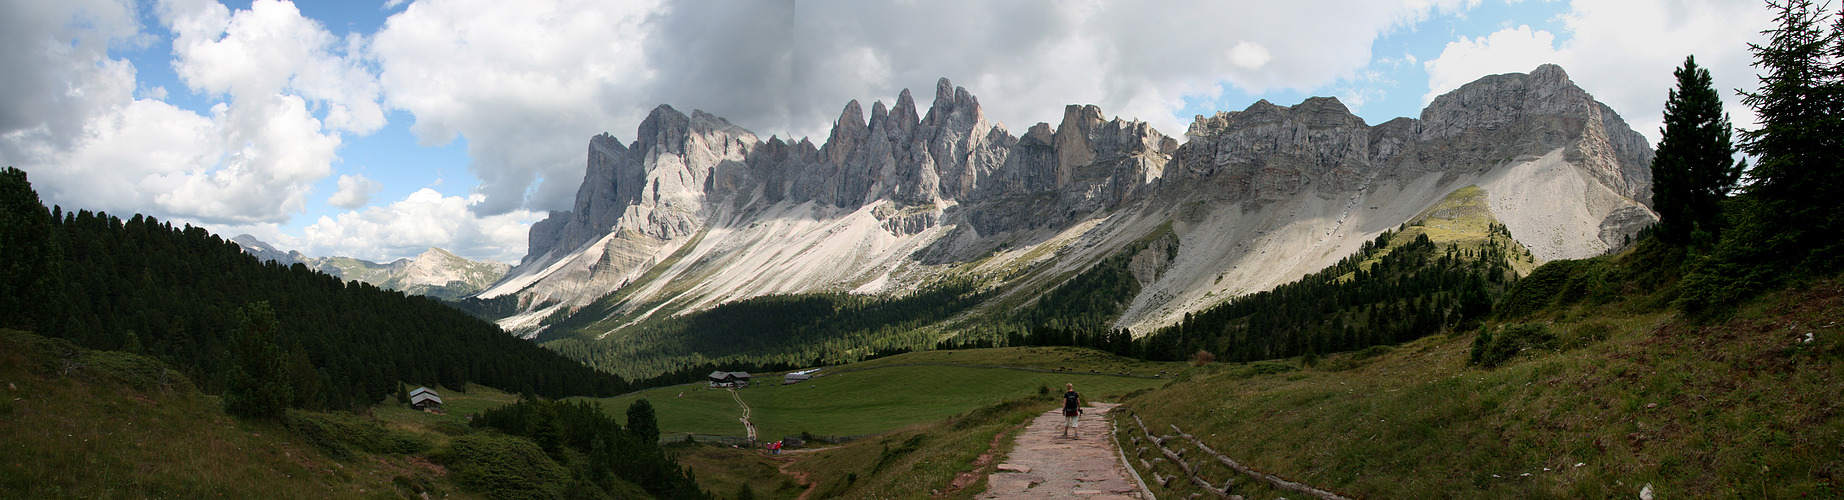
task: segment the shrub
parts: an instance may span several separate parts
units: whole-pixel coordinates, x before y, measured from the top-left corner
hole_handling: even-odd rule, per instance
[[[282,419],[285,426],[338,460],[352,457],[351,447],[370,453],[385,454],[413,454],[427,450],[431,445],[429,440],[421,436],[387,428],[374,421],[356,415],[315,413],[297,410],[288,410]]]
[[[1571,277],[1589,261],[1577,260],[1555,260],[1534,269],[1529,275],[1519,280],[1507,290],[1497,307],[1498,317],[1505,318],[1522,317],[1546,309],[1556,301],[1556,296],[1569,286]]]
[[[1482,328],[1473,345],[1469,362],[1490,368],[1494,367],[1510,359],[1527,348],[1553,348],[1557,338],[1545,325],[1538,323],[1521,323],[1501,327],[1500,331],[1495,335],[1488,329]]]
[[[535,444],[522,438],[490,433],[477,433],[458,437],[451,441],[447,448],[436,454],[436,458],[449,466],[455,481],[465,488],[491,498],[519,499],[536,498],[558,498],[565,495],[564,487],[570,483],[570,476],[564,468],[553,461]]]
[[[1203,366],[1215,361],[1215,355],[1209,351],[1203,350],[1198,350],[1191,356],[1191,363],[1195,366]]]

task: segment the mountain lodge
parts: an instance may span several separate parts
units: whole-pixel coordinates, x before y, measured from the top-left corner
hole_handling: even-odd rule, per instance
[[[710,388],[740,388],[748,386],[751,376],[748,372],[736,372],[714,371],[708,376]]]
[[[415,409],[430,412],[441,412],[443,403],[438,393],[435,391],[426,387],[420,387],[409,394],[410,405]]]

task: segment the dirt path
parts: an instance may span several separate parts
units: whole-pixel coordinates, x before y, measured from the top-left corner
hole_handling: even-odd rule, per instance
[[[755,428],[750,420],[751,410],[749,406],[745,403],[734,388],[729,388],[728,390],[738,404],[742,407],[743,411],[742,415],[739,419],[744,425],[746,429],[746,436],[750,442],[754,442],[758,436]]]
[[[1010,456],[997,467],[998,471],[988,476],[988,491],[977,498],[1006,500],[1015,499],[1089,498],[1102,499],[1142,499],[1138,487],[1117,459],[1118,455],[1109,434],[1109,425],[1104,414],[1118,405],[1106,403],[1094,403],[1079,420],[1078,436],[1066,437],[1062,435],[1064,422],[1060,406],[1037,417],[1017,438]]]
[[[782,456],[772,456],[772,460],[780,461],[782,464],[778,466],[778,470],[783,474],[792,477],[799,484],[803,486],[803,490],[795,500],[808,500],[817,487],[817,482],[811,481],[808,473],[799,471],[793,471],[789,469],[795,462],[797,458],[783,454]],[[810,450],[789,450],[792,451],[812,451]]]

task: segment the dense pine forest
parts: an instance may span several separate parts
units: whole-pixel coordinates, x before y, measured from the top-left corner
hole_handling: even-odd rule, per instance
[[[154,356],[185,372],[207,392],[222,393],[242,378],[260,375],[280,380],[287,390],[268,393],[294,407],[342,409],[367,406],[398,390],[399,382],[462,388],[469,382],[552,397],[616,394],[628,388],[621,378],[596,371],[504,333],[499,328],[436,301],[333,277],[298,265],[287,267],[259,261],[232,243],[195,226],[179,227],[138,214],[125,220],[108,214],[43,207],[23,171],[8,167],[0,176],[0,266],[0,325],[73,341],[87,348],[136,352]]]
[[[1135,346],[1136,354],[1153,360],[1182,360],[1202,351],[1224,360],[1247,361],[1356,350],[1371,346],[1400,343],[1447,329],[1462,329],[1490,313],[1495,299],[1515,277],[1508,265],[1508,231],[1494,223],[1491,238],[1477,250],[1434,244],[1424,233],[1402,242],[1393,242],[1398,233],[1386,232],[1336,265],[1275,289],[1239,297],[1188,316],[1182,322],[1144,336]]]

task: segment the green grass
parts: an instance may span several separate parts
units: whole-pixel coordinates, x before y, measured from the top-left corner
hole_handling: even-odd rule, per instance
[[[985,489],[985,477],[1010,451],[1013,438],[1036,416],[1057,404],[1053,398],[1032,396],[985,405],[944,419],[899,429],[888,434],[797,455],[788,469],[805,473],[815,484],[813,498],[972,498]],[[953,480],[965,473],[972,481],[955,489]],[[977,457],[988,452],[992,453],[986,462],[980,463]]]
[[[757,376],[755,385],[737,391],[752,408],[752,420],[763,438],[775,438],[807,432],[818,435],[854,435],[878,433],[938,420],[1004,400],[1037,395],[1040,386],[1059,393],[1065,383],[1072,383],[1089,399],[1104,400],[1137,390],[1161,386],[1170,380],[1090,374],[1087,369],[1146,374],[1178,370],[1182,364],[1143,362],[1086,349],[1062,348],[1013,348],[918,352],[830,368],[811,381],[782,386],[778,375]],[[741,409],[727,391],[692,384],[654,389],[601,401],[612,414],[623,415],[631,402],[645,397],[654,407],[665,438],[688,433],[742,436]],[[923,363],[1017,366],[1050,369],[1068,365],[1075,372],[1059,373],[1010,369],[936,365],[900,366]]]
[[[421,463],[405,455],[381,455],[345,460],[335,459],[278,424],[237,420],[224,414],[216,397],[200,394],[189,381],[152,359],[127,353],[82,350],[62,341],[9,330],[0,331],[0,457],[0,496],[24,498],[127,497],[207,498],[402,498],[393,480],[426,481],[435,475]],[[451,487],[436,487],[434,497],[458,493]]]
[[[1474,334],[1432,336],[1364,360],[1345,353],[1328,357],[1317,369],[1257,376],[1233,366],[1218,366],[1194,378],[1129,399],[1124,407],[1141,415],[1156,433],[1166,433],[1173,422],[1231,457],[1261,470],[1361,497],[1396,498],[1479,497],[1565,498],[1632,497],[1648,482],[1665,498],[1677,496],[1768,497],[1838,497],[1844,469],[1844,417],[1834,403],[1844,396],[1844,328],[1844,286],[1828,281],[1762,299],[1723,324],[1696,325],[1643,305],[1656,302],[1642,292],[1604,303],[1583,302],[1515,320],[1544,322],[1559,337],[1553,348],[1526,350],[1494,370],[1466,364]],[[1195,490],[1184,486],[1154,493],[1181,497]],[[1206,476],[1219,482],[1228,472],[1215,465]]]
[[[1188,367],[1183,363],[1157,362],[1119,356],[1096,350],[1071,347],[1005,347],[985,349],[923,351],[859,362],[843,368],[849,369],[904,364],[933,363],[971,365],[990,365],[1055,370],[1064,367],[1074,373],[1088,373],[1090,369],[1109,374],[1127,373],[1132,375],[1149,376],[1157,375],[1161,372],[1174,373]]]
[[[443,401],[444,413],[434,413],[419,411],[399,402],[393,397],[387,398],[372,408],[372,415],[381,421],[409,426],[434,426],[440,424],[460,425],[464,426],[468,424],[467,416],[479,413],[488,409],[517,402],[520,396],[488,387],[470,383],[465,392],[443,387],[434,387]]]
[[[771,456],[761,451],[720,446],[673,446],[668,449],[681,465],[694,471],[701,488],[720,498],[734,498],[746,484],[755,498],[763,500],[784,500],[796,498],[805,489],[794,477],[781,472],[782,465],[795,459],[793,454]]]

